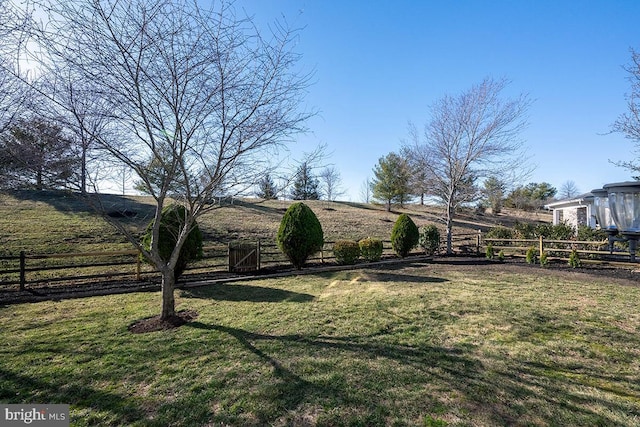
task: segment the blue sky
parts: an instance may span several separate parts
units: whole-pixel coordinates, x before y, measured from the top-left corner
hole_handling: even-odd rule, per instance
[[[399,149],[402,139],[407,137],[407,124],[409,120],[421,127],[428,119],[428,107],[443,95],[460,93],[488,76],[512,80],[506,96],[525,92],[534,100],[529,117],[529,126],[522,136],[537,167],[528,182],[548,182],[559,188],[566,181],[573,180],[581,191],[586,192],[610,182],[629,180],[631,173],[608,162],[627,159],[633,155],[634,144],[619,134],[609,134],[610,125],[626,110],[625,93],[630,90],[623,66],[630,61],[630,47],[640,49],[640,1],[432,1],[242,0],[235,4],[262,25],[285,16],[290,25],[303,27],[297,51],[303,55],[301,65],[307,69],[315,69],[315,81],[305,100],[309,107],[320,111],[309,123],[311,133],[300,137],[291,147],[293,158],[319,144],[326,144],[331,155],[328,160],[340,171],[346,200],[360,201],[360,189],[380,157]]]

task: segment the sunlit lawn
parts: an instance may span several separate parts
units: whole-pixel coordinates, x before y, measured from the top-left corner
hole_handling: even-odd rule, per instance
[[[205,425],[421,425],[434,426],[555,425],[559,426],[640,425],[640,287],[579,274],[563,278],[542,270],[525,271],[504,265],[466,266],[412,264],[401,266],[215,285],[178,292],[178,308],[198,311],[198,319],[175,330],[132,335],[126,328],[135,321],[159,313],[160,296],[155,292],[0,307],[0,401],[7,403],[71,403],[72,425],[200,426]]]

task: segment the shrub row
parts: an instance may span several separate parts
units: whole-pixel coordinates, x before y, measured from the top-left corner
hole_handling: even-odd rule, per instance
[[[277,246],[287,257],[294,267],[302,268],[309,256],[321,250],[324,243],[323,231],[320,222],[312,210],[302,202],[296,202],[289,207],[282,218],[276,238]],[[406,257],[412,249],[419,245],[424,249],[426,254],[432,255],[437,252],[440,242],[439,230],[433,225],[425,226],[420,231],[408,214],[401,214],[394,225],[391,234],[392,249],[401,257]],[[382,240],[369,237],[358,242],[351,240],[341,240],[334,243],[333,250],[337,264],[353,264],[361,257],[366,261],[371,262],[380,260],[383,252]],[[159,245],[160,255],[163,260],[168,260],[176,243],[176,236],[188,213],[184,206],[173,204],[163,210],[161,220]],[[175,272],[176,279],[180,276],[189,261],[202,257],[202,234],[195,223],[182,249]],[[150,249],[153,223],[150,223],[143,238],[144,248]]]
[[[541,237],[553,240],[569,240],[576,239],[582,241],[601,241],[607,238],[606,232],[599,230],[595,230],[585,225],[579,226],[577,230],[573,227],[565,223],[555,225],[547,224],[516,223],[513,228],[509,228],[502,226],[495,227],[489,230],[486,235],[487,238],[508,239],[533,239]]]
[[[301,268],[310,255],[321,250],[323,243],[323,234],[321,225],[312,210],[302,202],[298,202],[291,205],[284,214],[277,236],[277,243],[279,248],[296,268]],[[401,257],[406,257],[413,248],[420,244],[429,255],[436,252],[439,246],[439,232],[435,226],[426,226],[420,231],[410,217],[405,214],[401,214],[394,225],[391,234],[391,242],[393,250]],[[382,255],[383,249],[382,240],[369,237],[358,242],[353,240],[341,240],[334,243],[333,251],[337,264],[353,264],[361,257],[366,261],[378,261]]]
[[[337,263],[342,265],[353,264],[361,257],[368,262],[374,262],[380,260],[383,252],[383,244],[380,239],[370,238],[360,240],[359,242],[351,240],[341,240],[336,242],[333,247],[333,252]]]

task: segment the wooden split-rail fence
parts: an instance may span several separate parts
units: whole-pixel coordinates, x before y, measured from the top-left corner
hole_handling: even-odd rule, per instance
[[[158,275],[150,266],[143,262],[137,249],[99,252],[43,254],[33,254],[23,250],[16,255],[0,255],[0,290],[12,288],[23,290],[29,285],[39,286],[43,285],[73,283],[82,283],[94,281],[115,281],[125,279],[138,281],[151,279]],[[623,246],[616,246],[613,252],[609,250],[607,241],[587,241],[538,239],[515,239],[487,238],[479,231],[474,233],[456,234],[453,238],[454,253],[476,256],[484,256],[488,244],[492,245],[495,254],[502,250],[507,257],[524,257],[529,248],[534,247],[538,254],[545,252],[551,260],[566,260],[574,249],[585,262],[616,264],[631,266],[628,250]],[[236,274],[244,274],[258,271],[266,266],[288,265],[288,261],[273,243],[267,244],[259,242],[233,242],[225,245],[205,246],[203,259],[192,264],[185,274],[203,274],[221,272],[230,272]],[[330,262],[334,259],[331,248],[334,242],[328,241],[321,252],[310,259],[310,262]],[[385,241],[383,256],[389,257],[394,255],[389,241]],[[416,248],[416,254],[421,252]]]

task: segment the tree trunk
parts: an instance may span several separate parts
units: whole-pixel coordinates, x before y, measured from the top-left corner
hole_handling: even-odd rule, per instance
[[[165,268],[162,272],[162,305],[161,320],[167,320],[175,315],[175,300],[174,296],[175,280],[175,274],[173,269]]]
[[[391,211],[391,199],[389,199],[387,203],[386,211],[389,212]]]
[[[447,207],[446,229],[447,249],[447,254],[450,254],[449,255],[453,253],[452,246],[452,231],[453,209],[449,204]]]
[[[80,188],[81,194],[84,195],[86,194],[86,148],[85,144],[83,144],[81,157]]]

